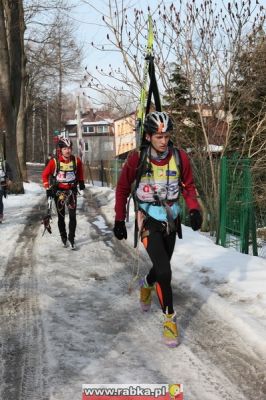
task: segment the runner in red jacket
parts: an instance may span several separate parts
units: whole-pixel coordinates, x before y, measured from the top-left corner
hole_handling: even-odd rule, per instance
[[[193,179],[191,166],[187,154],[179,149],[179,159],[175,156],[176,152],[169,144],[170,132],[173,128],[172,121],[165,112],[152,112],[146,116],[144,124],[144,133],[147,144],[147,155],[139,166],[140,153],[136,151],[130,154],[122,170],[116,189],[115,217],[114,233],[118,240],[127,239],[127,232],[125,224],[127,200],[131,192],[132,185],[135,180],[137,184],[134,192],[135,202],[137,206],[137,218],[141,240],[148,253],[152,263],[152,267],[148,274],[140,281],[140,302],[142,311],[148,311],[151,306],[151,299],[152,291],[155,286],[164,316],[164,326],[163,335],[165,344],[170,347],[177,347],[179,335],[176,324],[176,315],[174,311],[171,283],[171,267],[170,262],[174,249],[177,231],[180,226],[179,218],[180,208],[178,201],[181,192],[190,212],[191,226],[194,231],[200,229],[202,219]]]
[[[83,173],[83,168],[81,159],[72,155],[72,143],[68,138],[61,137],[58,143],[59,153],[57,158],[51,159],[43,171],[42,176],[43,184],[48,197],[54,197],[58,216],[58,226],[62,241],[65,247],[67,246],[67,238],[69,241],[72,249],[75,249],[76,214],[78,184],[81,191],[85,189]],[[69,233],[67,237],[65,221],[65,207],[67,207],[69,211]]]

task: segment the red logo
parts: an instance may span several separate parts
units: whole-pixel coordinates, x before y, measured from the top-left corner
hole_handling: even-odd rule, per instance
[[[148,192],[150,191],[150,186],[149,185],[145,185],[143,188],[143,191],[147,193]]]

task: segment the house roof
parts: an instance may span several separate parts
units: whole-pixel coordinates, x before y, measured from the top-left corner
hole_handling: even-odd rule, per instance
[[[136,112],[134,111],[130,113],[118,118],[114,119],[114,122],[121,120],[123,120],[129,117],[137,115],[136,114]]]
[[[94,121],[92,122],[82,118],[81,121],[82,125],[85,126],[90,126],[105,125],[109,125],[113,123],[113,120],[111,119],[102,120],[98,121]],[[76,119],[74,120],[68,120],[65,125],[68,126],[73,126],[77,125],[77,121]]]
[[[82,121],[82,125],[92,126],[99,125],[109,125],[113,123],[113,120],[109,119],[97,121],[92,122],[86,121],[85,122],[82,118],[81,123]]]

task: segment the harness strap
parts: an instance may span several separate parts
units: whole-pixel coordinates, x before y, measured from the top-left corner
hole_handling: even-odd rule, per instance
[[[160,111],[162,110],[159,92],[156,77],[155,75],[154,58],[153,56],[150,56],[149,61],[149,72],[150,82],[147,100],[146,111],[146,115],[150,112],[151,100],[153,94],[155,106],[156,111]]]

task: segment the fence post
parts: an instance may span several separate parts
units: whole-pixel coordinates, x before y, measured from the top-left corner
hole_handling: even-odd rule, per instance
[[[102,187],[104,186],[104,171],[103,160],[101,160],[100,165],[101,166],[100,169],[100,179]]]
[[[254,210],[253,208],[253,212],[250,213],[250,224],[252,235],[252,242],[253,254],[254,256],[258,256],[257,236],[256,227],[256,223]]]
[[[218,236],[216,242],[218,244],[222,244],[220,245],[225,246],[226,240],[226,231],[227,211],[226,207],[227,191],[227,174],[228,168],[227,156],[226,158],[225,156],[221,158],[220,188],[219,205],[220,214],[219,219],[219,223]]]
[[[240,223],[240,251],[245,254],[248,254],[249,248],[249,209],[251,205],[250,191],[249,178],[249,161],[250,160],[247,159],[243,160],[243,183],[242,204],[242,208],[240,216],[241,216]]]

